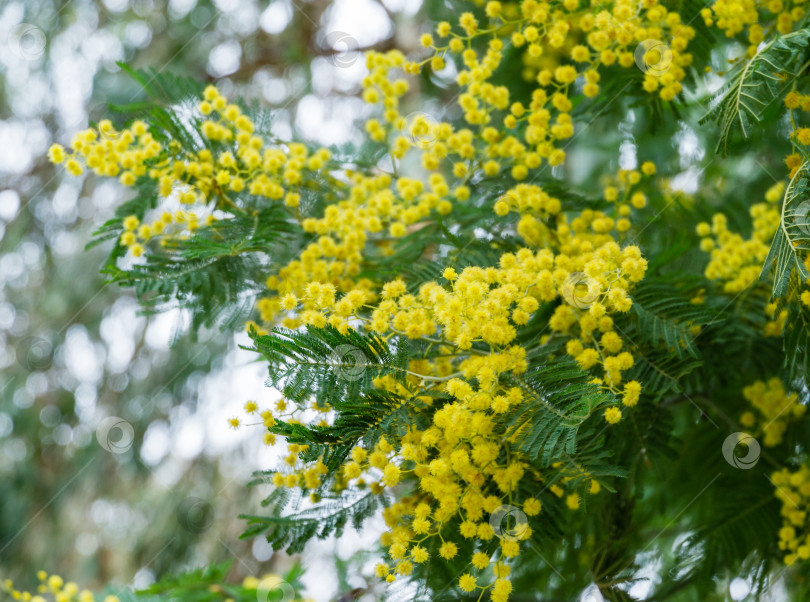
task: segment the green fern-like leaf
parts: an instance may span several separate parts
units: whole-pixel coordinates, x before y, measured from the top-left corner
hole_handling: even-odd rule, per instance
[[[602,391],[589,381],[588,375],[570,358],[554,358],[552,362],[546,352],[531,358],[528,370],[522,375],[510,377],[510,381],[523,390],[526,400],[506,414],[507,437],[515,436],[517,441],[516,447],[532,459],[537,459],[546,464],[566,454],[573,456],[577,451],[577,434],[580,427],[599,407],[615,400],[612,394]]]
[[[783,345],[785,356],[785,364],[790,378],[803,378],[806,382],[810,382],[810,310],[801,303],[796,302],[789,305],[788,316],[784,332]]]
[[[687,355],[697,359],[701,356],[695,342],[695,336],[691,330],[694,325],[706,325],[712,318],[712,313],[700,304],[693,304],[674,285],[660,279],[642,282],[633,295],[633,303],[631,314],[634,322],[625,333],[632,341],[638,332],[638,339],[654,347],[664,344],[669,348],[682,360]]]
[[[296,237],[298,233],[291,227],[282,209],[271,206],[257,211],[257,216],[243,215],[198,229],[189,239],[170,241],[164,248],[169,253],[149,253],[145,263],[122,269],[116,260],[125,253],[125,248],[117,245],[103,271],[113,283],[134,287],[139,299],[148,312],[159,311],[178,303],[192,312],[194,325],[234,325],[237,321],[246,317],[252,309],[255,298],[264,288],[267,272],[268,257],[281,262],[295,249],[299,247]],[[109,225],[101,236],[109,236],[116,226]],[[149,198],[145,195],[138,200],[148,206]],[[134,215],[142,214],[144,207]]]
[[[269,543],[277,550],[283,549],[290,553],[300,553],[309,540],[316,537],[321,539],[331,535],[340,536],[349,521],[355,529],[360,529],[364,521],[375,513],[379,508],[387,506],[389,502],[385,494],[376,495],[368,491],[362,491],[353,497],[346,496],[336,499],[326,499],[313,506],[285,516],[269,516],[243,515],[239,517],[248,520],[248,527],[240,538],[250,538],[260,534],[265,534]]]
[[[727,155],[728,144],[737,126],[745,139],[751,137],[755,125],[761,122],[764,114],[778,109],[778,103],[781,98],[807,66],[810,41],[810,29],[802,29],[774,39],[741,65],[736,75],[716,96],[718,103],[700,120],[701,124],[711,121],[717,122],[720,126],[720,135],[718,140],[717,151]]]
[[[804,162],[800,167],[787,186],[783,199],[780,223],[763,267],[762,275],[767,276],[772,266],[774,270],[772,296],[781,298],[788,289],[794,269],[802,281],[810,278],[810,274],[800,254],[810,251],[810,223],[807,218],[810,211],[810,201],[808,195],[808,162]]]
[[[269,363],[270,375],[266,384],[281,389],[285,396],[297,402],[302,402],[317,393],[319,403],[333,405],[373,388],[373,379],[388,374],[393,374],[402,379],[406,375],[409,356],[408,345],[402,342],[393,351],[385,340],[373,334],[364,335],[352,329],[343,334],[331,326],[319,328],[309,326],[306,331],[294,331],[278,328],[269,335],[254,334],[254,350],[265,356]]]
[[[656,350],[650,349],[635,357],[636,364],[627,377],[630,380],[637,380],[643,384],[644,391],[656,400],[661,398],[668,393],[682,391],[682,379],[703,365],[703,360],[687,355],[681,358],[670,350]]]
[[[426,430],[430,425],[422,411],[426,404],[415,397],[402,398],[385,391],[373,390],[354,397],[336,399],[332,407],[337,414],[333,424],[326,426],[314,426],[310,427],[278,421],[271,431],[285,437],[288,442],[308,445],[307,451],[298,456],[305,462],[321,460],[330,472],[337,471],[347,459],[351,451],[361,440],[366,449],[372,449],[385,432],[401,437],[414,425]]]

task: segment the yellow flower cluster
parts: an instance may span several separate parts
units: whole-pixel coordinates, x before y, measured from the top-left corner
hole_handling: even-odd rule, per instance
[[[37,574],[40,584],[37,588],[36,593],[15,589],[12,581],[7,579],[2,584],[2,589],[14,600],[25,602],[46,602],[49,598],[56,602],[93,602],[97,600],[103,600],[103,602],[119,602],[119,597],[112,595],[102,596],[95,596],[92,591],[80,588],[75,582],[67,582],[59,575],[50,575],[41,569]]]
[[[779,547],[785,554],[783,559],[786,565],[792,565],[798,560],[805,560],[810,559],[810,532],[807,518],[810,507],[810,468],[803,464],[797,471],[793,472],[786,468],[771,474],[771,480],[776,489],[775,493],[777,498],[782,502],[781,512],[783,525],[779,532]]]
[[[781,208],[779,204],[785,189],[783,182],[779,182],[771,187],[766,193],[765,198],[767,202],[752,205],[749,211],[752,221],[752,234],[747,238],[728,229],[726,215],[719,213],[714,215],[710,224],[705,222],[698,224],[696,230],[701,239],[700,248],[709,253],[711,258],[705,270],[706,277],[722,283],[724,292],[731,295],[737,295],[756,283],[760,276],[761,270],[781,218]],[[788,314],[788,309],[778,307],[777,303],[771,302],[766,305],[765,311],[770,320],[765,326],[764,335],[776,337],[781,336]],[[804,291],[801,296],[801,302],[810,307],[810,291]],[[756,293],[770,298],[770,287],[759,287]],[[810,255],[804,261],[810,270]]]
[[[393,238],[404,236],[410,227],[429,216],[433,211],[444,216],[452,210],[452,204],[446,197],[450,192],[446,179],[438,172],[429,176],[427,186],[419,179],[404,177],[395,178],[387,174],[372,176],[353,174],[345,199],[327,207],[323,218],[307,218],[302,220],[302,229],[318,236],[296,258],[267,280],[267,287],[278,294],[260,300],[259,308],[263,322],[273,322],[280,311],[300,310],[298,318],[287,317],[283,324],[292,328],[304,323],[322,327],[328,322],[324,310],[333,308],[328,323],[343,331],[348,327],[347,318],[375,298],[371,281],[354,278],[359,272],[370,237],[380,240],[386,233]],[[345,293],[340,301],[335,303],[336,293]],[[457,199],[461,193],[458,189],[454,191]]]
[[[268,147],[262,137],[254,134],[255,124],[237,105],[228,102],[214,86],[208,86],[197,108],[207,145],[194,153],[174,141],[165,146],[158,142],[143,121],[136,121],[128,128],[117,131],[109,120],[102,120],[97,127],[80,132],[72,138],[71,153],[56,143],[49,149],[49,159],[55,163],[65,163],[69,172],[79,176],[87,167],[100,176],[117,177],[125,186],[134,186],[140,177],[156,182],[162,202],[149,223],[141,223],[135,215],[125,219],[121,242],[136,256],[143,255],[145,243],[154,238],[161,238],[162,244],[172,237],[186,237],[203,223],[210,226],[218,219],[215,210],[230,212],[238,210],[229,196],[244,191],[257,196],[281,201],[292,209],[300,204],[300,190],[311,173],[321,171],[331,158],[330,150],[320,149],[311,154],[305,145],[298,143]],[[223,150],[215,154],[216,142]],[[170,203],[176,206],[174,210],[165,209]]]
[[[400,500],[385,511],[384,517],[391,530],[383,536],[382,542],[388,549],[393,565],[384,563],[377,566],[377,575],[393,582],[397,575],[409,575],[415,565],[429,560],[427,539],[439,536],[438,556],[451,560],[459,554],[459,546],[451,540],[457,537],[473,541],[477,546],[470,559],[473,568],[459,579],[459,587],[465,591],[491,589],[492,600],[506,600],[511,587],[508,579],[510,562],[520,554],[521,543],[532,535],[532,528],[524,521],[505,533],[498,522],[499,512],[520,512],[526,517],[534,517],[541,513],[542,505],[535,497],[523,497],[519,511],[514,505],[517,486],[528,466],[517,458],[511,459],[507,451],[505,463],[497,461],[506,448],[503,441],[490,436],[493,426],[488,416],[476,408],[482,407],[485,394],[472,392],[469,386],[458,378],[448,382],[448,389],[468,399],[444,407],[436,415],[433,426],[425,431],[409,433],[402,448],[402,456],[415,467],[411,470],[420,482],[419,494]],[[353,460],[346,468],[347,478],[356,478],[368,464],[382,470],[384,486],[395,485],[405,471],[387,459],[393,448],[385,444],[370,454],[358,447],[352,453]],[[588,474],[572,463],[570,468],[556,462],[552,467],[562,475],[559,481],[548,488],[560,498],[566,494],[563,485],[575,479],[589,478]],[[566,497],[566,506],[572,510],[578,510],[581,495],[572,489]],[[500,540],[498,557],[493,560],[487,550],[487,543],[497,536]],[[477,585],[484,575],[474,576],[473,572],[481,573],[490,568],[495,579],[489,584]],[[460,516],[457,534],[447,529],[445,522]],[[589,479],[588,494],[595,495],[602,489],[597,481]],[[520,390],[505,391],[504,405],[520,396]],[[434,457],[430,449],[440,450],[439,455]],[[487,495],[485,488],[489,481],[491,485]]]
[[[701,250],[710,253],[711,258],[705,270],[706,278],[721,281],[725,292],[732,295],[741,292],[757,280],[780,220],[780,208],[778,204],[784,190],[784,184],[779,182],[766,192],[766,203],[759,203],[752,205],[749,211],[753,227],[751,236],[747,238],[728,229],[726,215],[719,213],[714,215],[710,224],[703,222],[698,225],[696,230],[701,239]]]
[[[390,581],[411,574],[415,564],[427,561],[426,539],[440,536],[439,556],[449,560],[457,554],[456,536],[476,541],[482,549],[494,536],[488,517],[501,505],[516,502],[517,487],[528,468],[494,424],[496,416],[525,401],[521,388],[502,385],[502,376],[520,376],[526,369],[525,348],[513,344],[519,326],[526,324],[541,304],[562,300],[551,322],[555,335],[569,337],[568,350],[586,370],[599,366],[603,386],[621,394],[626,407],[637,404],[642,386],[634,380],[621,387],[622,373],[635,363],[614,328],[609,313],[628,310],[631,304],[626,292],[642,277],[647,266],[636,246],[621,247],[611,236],[616,220],[587,210],[570,222],[561,213],[552,237],[566,253],[555,254],[548,248],[502,255],[499,268],[466,268],[459,274],[451,267],[442,274],[448,285],[427,281],[416,294],[409,294],[404,281],[397,279],[382,286],[379,305],[363,308],[364,296],[353,290],[338,299],[333,286],[310,283],[306,300],[324,312],[324,321],[360,324],[387,337],[398,334],[439,344],[447,358],[411,362],[405,384],[386,376],[375,383],[408,399],[429,388],[448,394],[455,400],[433,413],[429,429],[413,429],[393,444],[382,438],[373,449],[355,448],[342,470],[338,488],[368,486],[377,495],[410,475],[418,480],[418,493],[391,506],[384,515],[390,530],[381,537],[394,565],[380,564],[378,575]],[[462,589],[490,588],[494,599],[506,600],[510,586],[507,563],[520,553],[520,541],[505,538],[493,567],[496,579],[480,586],[472,574],[463,575],[458,585]],[[290,444],[286,462],[290,472],[274,474],[274,485],[315,490],[326,471],[320,460],[303,466],[297,458],[303,447]],[[541,201],[528,200],[523,208],[528,216],[530,207],[557,215],[559,203],[535,187],[506,193],[519,210],[523,193],[536,195]],[[554,484],[550,489],[574,511],[580,506],[580,493]],[[571,283],[578,273],[593,280],[592,297],[577,297]],[[520,502],[527,517],[537,515],[541,504],[531,497]],[[605,420],[613,425],[622,418],[621,410],[615,406],[605,409]],[[473,564],[481,571],[490,566],[489,557],[479,551],[473,557]],[[458,516],[464,517],[458,533],[448,532],[447,522]],[[310,324],[313,310],[305,305],[300,313]],[[487,354],[472,346],[481,341],[492,349]],[[598,493],[600,484],[592,480],[589,493]],[[417,398],[428,407],[432,398],[423,394]],[[560,482],[566,484],[573,476],[565,474]],[[635,197],[635,205],[642,206],[642,198]],[[555,471],[566,472],[566,468],[556,465]]]
[[[374,117],[365,124],[371,138],[381,142],[392,132],[391,156],[400,160],[412,147],[422,151],[422,166],[431,170],[448,160],[456,177],[464,178],[477,168],[490,177],[508,168],[514,180],[525,180],[545,162],[553,167],[565,160],[564,141],[573,137],[575,129],[571,113],[577,93],[590,98],[599,94],[600,68],[614,66],[645,69],[644,89],[669,101],[679,93],[691,56],[685,50],[695,31],[655,0],[616,2],[611,11],[595,5],[580,6],[579,0],[566,0],[561,7],[552,10],[548,4],[529,0],[521,3],[519,11],[492,1],[487,5],[488,25],[479,24],[471,13],[461,14],[456,32],[449,22],[441,22],[435,30],[441,44],[425,33],[421,43],[433,50],[433,55],[421,63],[408,62],[399,51],[368,54],[363,96],[368,103],[382,105],[382,121]],[[426,63],[438,72],[451,60],[458,65],[457,84],[462,88],[456,99],[468,128],[457,129],[421,112],[403,117],[398,108],[409,87],[406,80],[391,76],[392,69],[414,74]],[[529,105],[513,101],[508,87],[489,82],[501,63],[507,46],[521,48],[527,56],[536,58],[549,52],[554,58],[537,75]],[[637,52],[641,40],[669,39],[669,46],[642,48]],[[477,50],[473,42],[482,37],[489,39],[485,49]],[[579,38],[587,44],[573,45]]]
[[[764,445],[773,447],[780,443],[790,421],[804,415],[806,407],[798,402],[798,393],[787,394],[780,379],[775,377],[766,382],[757,381],[743,389],[743,395],[758,413],[747,411],[740,416],[740,425],[749,428],[759,425],[758,432],[764,433]]]
[[[478,340],[494,347],[510,345],[520,325],[526,324],[541,304],[563,299],[550,324],[553,331],[577,338],[569,343],[568,350],[586,370],[600,364],[606,386],[614,389],[622,382],[621,372],[634,366],[613,326],[609,313],[626,311],[632,306],[626,291],[643,277],[647,265],[636,246],[621,247],[614,239],[629,229],[631,207],[643,208],[647,200],[642,192],[633,189],[643,176],[634,171],[619,174],[620,186],[605,188],[605,197],[615,203],[612,216],[600,211],[585,210],[571,221],[561,210],[560,202],[536,186],[519,184],[495,203],[494,212],[505,217],[511,210],[522,214],[517,231],[536,251],[526,248],[515,254],[502,255],[499,268],[466,268],[459,276],[451,267],[443,274],[453,289],[449,291],[434,281],[423,284],[417,295],[406,294],[405,282],[397,279],[381,287],[382,302],[372,305],[379,295],[369,282],[335,278],[342,274],[312,273],[313,269],[325,270],[328,264],[303,260],[317,253],[346,256],[346,246],[336,249],[332,238],[324,236],[305,250],[301,260],[293,261],[268,282],[284,295],[260,302],[263,320],[269,322],[280,309],[296,313],[296,317],[286,316],[284,324],[293,327],[302,323],[320,326],[329,323],[345,331],[350,321],[363,322],[368,329],[382,334],[402,334],[412,338],[432,337],[439,329],[443,340],[460,350],[467,350]],[[345,232],[349,240],[363,239],[361,229],[344,230],[340,218],[347,206],[340,202],[334,212],[335,220],[329,221],[332,214],[327,208],[327,217],[317,221],[317,231],[332,234]],[[626,405],[635,405],[640,389],[635,383],[624,391]],[[645,162],[641,171],[651,176],[656,167]],[[551,217],[557,226],[552,229],[544,224]],[[362,246],[358,242],[356,262],[360,261]],[[353,263],[350,270],[357,274],[358,264]],[[346,270],[345,260],[338,267]],[[340,289],[349,291],[339,297]]]
[[[756,53],[758,45],[762,43],[769,28],[773,28],[783,35],[791,33],[803,19],[807,11],[805,0],[770,0],[766,1],[746,0],[716,0],[710,7],[702,9],[701,14],[707,26],[715,26],[723,31],[727,37],[733,37],[745,31],[749,45],[748,56],[752,56]]]
[[[69,156],[60,146],[50,149],[53,161],[74,161],[111,176],[121,170],[156,181],[162,199],[219,211],[222,219],[239,209],[229,197],[244,190],[285,204],[313,239],[295,259],[267,279],[270,295],[257,302],[262,324],[333,326],[342,331],[357,327],[389,337],[399,335],[436,344],[445,350],[446,358],[411,362],[406,383],[383,377],[376,384],[409,399],[416,396],[428,409],[432,398],[423,392],[451,395],[453,401],[431,415],[428,429],[413,429],[398,441],[380,440],[372,450],[357,448],[342,470],[336,488],[367,485],[377,494],[409,477],[418,481],[418,494],[391,507],[385,515],[390,529],[382,538],[396,567],[380,569],[388,579],[411,573],[413,563],[424,562],[425,538],[441,537],[440,557],[455,557],[454,537],[473,539],[484,545],[494,536],[487,517],[500,505],[518,502],[529,517],[541,511],[537,499],[517,499],[518,485],[529,467],[496,427],[496,417],[527,401],[520,387],[503,385],[503,378],[518,378],[526,369],[526,349],[514,343],[519,329],[530,321],[542,305],[556,304],[544,343],[554,338],[567,341],[566,352],[594,375],[594,382],[620,395],[626,408],[637,404],[642,385],[622,375],[634,365],[633,355],[613,326],[612,314],[630,310],[629,290],[643,278],[647,264],[637,246],[621,244],[631,226],[631,211],[647,204],[640,183],[656,169],[649,161],[637,171],[623,171],[603,192],[610,209],[568,214],[558,200],[531,183],[518,183],[492,204],[496,216],[520,215],[516,228],[526,247],[501,256],[497,267],[468,267],[458,273],[450,266],[443,274],[444,283],[426,282],[412,294],[401,279],[383,283],[358,278],[365,255],[416,228],[432,214],[446,215],[471,197],[470,178],[497,174],[505,163],[512,166],[511,175],[519,181],[544,158],[557,165],[565,156],[542,142],[571,136],[571,119],[559,115],[555,123],[526,115],[532,147],[489,126],[479,133],[432,122],[421,115],[409,120],[392,113],[408,86],[386,80],[388,69],[401,63],[396,53],[370,56],[371,77],[395,129],[407,127],[407,135],[395,138],[390,149],[395,159],[412,148],[421,153],[425,177],[348,172],[334,187],[335,202],[327,206],[322,217],[303,217],[296,210],[308,170],[326,172],[327,150],[309,154],[302,144],[270,149],[253,132],[254,124],[210,86],[198,107],[205,137],[234,147],[215,156],[208,148],[192,153],[172,147],[162,148],[138,123],[119,133],[106,124],[77,136]],[[138,256],[150,239],[167,234],[183,236],[201,226],[197,213],[168,211],[164,206],[153,221],[141,222],[135,215],[125,218],[121,240]],[[285,462],[287,469],[274,475],[274,485],[317,490],[328,470],[321,461],[302,463],[303,446],[290,444]],[[494,600],[506,600],[510,590],[508,562],[520,553],[520,542],[504,539],[491,583],[480,585],[470,573],[459,582],[461,589],[490,589]],[[586,491],[551,487],[572,511],[579,507],[582,494],[598,492],[598,483]],[[328,407],[288,408],[282,399],[276,417],[295,422],[303,409],[313,409],[328,419]],[[490,88],[469,93],[486,100],[485,116],[504,104]],[[621,421],[621,408],[589,408],[601,412],[609,425]],[[449,533],[445,524],[458,514],[464,517],[460,533]],[[263,427],[270,428],[276,419],[269,410],[261,414]],[[542,96],[535,95],[534,115],[544,115]],[[484,119],[471,104],[469,118],[484,123]],[[250,401],[244,411],[256,415],[259,407]],[[233,417],[229,424],[238,429],[242,420]],[[480,571],[489,566],[476,554]],[[275,443],[274,434],[266,433],[265,443]],[[103,131],[118,142],[98,138]],[[498,66],[493,54],[487,68]],[[525,114],[513,104],[511,114]]]
[[[408,399],[430,389],[450,395],[453,401],[432,414],[429,428],[413,428],[395,444],[382,438],[373,449],[355,448],[342,469],[340,487],[369,485],[374,494],[395,486],[408,475],[416,478],[420,486],[414,495],[391,506],[384,515],[390,529],[381,539],[395,565],[381,564],[377,573],[391,582],[398,575],[410,575],[415,565],[427,559],[426,539],[440,536],[439,556],[448,560],[457,554],[456,536],[472,540],[482,549],[494,535],[487,518],[500,506],[517,501],[529,517],[540,512],[539,502],[531,498],[518,501],[515,495],[528,466],[496,427],[495,417],[526,401],[522,388],[504,385],[504,377],[519,377],[526,369],[525,348],[514,344],[519,327],[527,323],[542,304],[559,303],[550,321],[553,336],[568,339],[567,350],[585,370],[600,368],[595,381],[622,396],[623,404],[631,408],[638,402],[642,386],[636,381],[623,383],[622,372],[633,367],[634,358],[613,326],[611,313],[627,311],[632,305],[627,293],[643,276],[647,265],[636,246],[621,247],[614,237],[629,229],[618,225],[630,215],[630,206],[643,207],[647,199],[634,187],[642,178],[641,172],[621,172],[618,187],[607,187],[604,195],[615,204],[612,214],[585,210],[572,219],[560,211],[560,202],[534,186],[519,184],[495,203],[494,211],[501,216],[513,211],[522,213],[520,232],[530,247],[502,255],[498,267],[467,267],[459,273],[450,266],[443,272],[444,285],[426,281],[415,294],[409,293],[404,280],[396,279],[381,286],[378,304],[356,289],[339,297],[334,286],[310,282],[300,315],[309,324],[317,314],[323,321],[348,328],[350,323],[387,336],[401,335],[437,344],[447,358],[411,362],[405,384],[386,376],[375,383]],[[316,488],[325,469],[320,461],[302,467],[295,458],[300,446],[291,446],[287,463],[292,472],[273,476],[276,486]],[[485,585],[477,585],[476,577],[466,573],[458,584],[463,589],[492,588],[493,599],[506,599],[510,585],[504,575]],[[503,575],[520,549],[519,540],[503,539],[494,574]],[[555,485],[550,488],[573,510],[579,507],[581,493]],[[606,408],[603,418],[612,425],[622,418],[621,410],[615,406]],[[448,532],[447,521],[462,516],[459,533]],[[557,225],[539,231],[540,217]],[[489,558],[477,560],[479,571],[489,567]],[[417,398],[429,408],[431,397],[423,394]],[[643,174],[654,174],[653,164],[642,166]],[[599,492],[599,484],[592,481],[590,493]],[[491,351],[481,351],[474,343],[484,343]],[[581,280],[586,281],[585,291],[576,290]],[[562,476],[563,485],[574,477]]]

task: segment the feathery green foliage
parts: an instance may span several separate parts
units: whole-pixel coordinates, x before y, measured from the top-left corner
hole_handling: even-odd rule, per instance
[[[720,134],[717,141],[717,152],[727,154],[730,140],[738,128],[744,139],[750,138],[764,122],[769,121],[781,112],[781,103],[785,93],[794,87],[797,78],[801,77],[808,66],[807,62],[810,57],[810,29],[800,29],[789,34],[777,37],[769,42],[752,57],[740,63],[733,77],[715,97],[717,103],[703,118],[700,124],[715,120],[720,125]]]

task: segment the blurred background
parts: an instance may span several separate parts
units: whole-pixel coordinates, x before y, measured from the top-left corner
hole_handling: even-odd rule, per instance
[[[379,524],[371,524],[365,533],[313,543],[300,560],[273,552],[263,540],[238,540],[245,524],[236,515],[256,509],[267,489],[245,487],[253,471],[275,467],[280,451],[262,446],[260,428],[228,429],[227,418],[239,414],[247,399],[267,408],[277,394],[263,386],[265,372],[252,355],[237,348],[249,339],[213,331],[191,332],[188,317],[179,309],[155,316],[142,316],[130,291],[106,284],[98,271],[109,249],[105,244],[85,251],[93,231],[108,219],[128,192],[115,181],[67,177],[44,157],[51,142],[67,145],[73,134],[108,115],[108,104],[128,104],[138,99],[139,88],[122,72],[117,62],[217,83],[223,92],[275,110],[273,133],[328,144],[358,141],[360,131],[355,123],[365,109],[357,94],[366,69],[360,53],[367,48],[414,50],[422,25],[417,20],[420,0],[256,1],[136,0],[10,1],[0,1],[0,578],[11,578],[20,586],[34,586],[39,568],[89,587],[145,587],[164,574],[216,562],[232,560],[231,578],[287,569],[299,560],[305,568],[306,595],[324,601],[367,586]]]

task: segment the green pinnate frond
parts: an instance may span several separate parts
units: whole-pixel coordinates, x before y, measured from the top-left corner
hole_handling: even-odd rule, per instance
[[[372,388],[374,379],[387,373],[403,379],[407,372],[407,363],[410,356],[407,344],[400,341],[393,350],[384,339],[373,334],[365,335],[350,329],[344,334],[330,326],[323,328],[308,326],[305,331],[293,331],[279,328],[267,335],[253,334],[254,350],[262,354],[268,362],[270,375],[266,384],[280,389],[286,397],[298,402],[308,399],[317,392],[320,403],[331,405],[353,395]]]
[[[325,464],[330,473],[336,471],[347,459],[352,449],[361,443],[367,449],[372,449],[382,436],[388,433],[400,437],[412,427],[427,428],[429,423],[422,411],[425,407],[425,402],[415,397],[409,399],[381,390],[373,390],[341,399],[336,398],[331,406],[337,413],[333,424],[326,426],[306,426],[279,421],[270,429],[273,433],[285,436],[288,442],[309,445],[308,449],[299,456],[304,462],[319,460]]]
[[[195,327],[200,325],[227,324],[234,325],[234,321],[249,315],[256,297],[264,289],[268,261],[284,259],[297,248],[296,233],[290,226],[283,212],[276,207],[267,207],[252,215],[242,215],[199,228],[188,238],[169,241],[164,248],[173,252],[148,254],[145,261],[126,268],[119,267],[118,261],[126,250],[119,245],[120,253],[114,253],[103,271],[112,282],[133,287],[143,306],[149,311],[159,311],[179,304],[191,311]],[[114,226],[108,225],[104,236],[111,236]],[[138,202],[148,202],[142,198]]]
[[[385,494],[376,495],[367,490],[352,495],[348,494],[338,499],[323,499],[312,507],[301,510],[289,515],[281,516],[267,516],[243,515],[239,517],[247,520],[248,526],[241,538],[250,538],[263,533],[275,550],[283,549],[290,553],[300,553],[309,539],[324,538],[331,535],[340,536],[348,524],[357,529],[378,510],[390,503]]]
[[[687,355],[699,360],[701,354],[695,342],[696,332],[693,328],[708,325],[715,314],[703,304],[691,302],[688,295],[673,284],[673,278],[646,278],[633,293],[633,305],[627,320],[620,320],[620,332],[631,341],[637,344],[643,343],[652,347],[664,346],[677,355],[679,359],[684,359]]]
[[[701,124],[711,121],[718,122],[720,129],[716,152],[727,154],[729,141],[738,129],[745,140],[751,137],[755,128],[763,121],[766,114],[779,111],[782,98],[791,88],[807,66],[807,61],[810,56],[810,29],[800,29],[789,34],[774,38],[749,59],[743,62],[734,78],[715,96],[717,103],[701,120]]]
[[[798,169],[786,188],[782,203],[780,222],[762,271],[763,277],[769,275],[771,267],[774,271],[772,293],[773,297],[782,297],[787,292],[793,273],[802,281],[810,278],[810,274],[804,261],[810,248],[810,196],[808,192],[808,162],[804,162]]]
[[[507,425],[506,437],[515,437],[515,447],[532,459],[545,464],[566,454],[573,455],[577,453],[577,438],[579,427],[601,407],[615,401],[615,397],[589,382],[588,374],[571,358],[554,356],[544,351],[529,358],[529,367],[525,374],[510,376],[508,381],[524,391],[525,400],[505,414],[504,420]]]
[[[790,304],[784,335],[783,349],[785,354],[785,362],[787,373],[791,379],[796,378],[804,379],[805,383],[810,382],[810,309],[801,302],[795,302]]]

